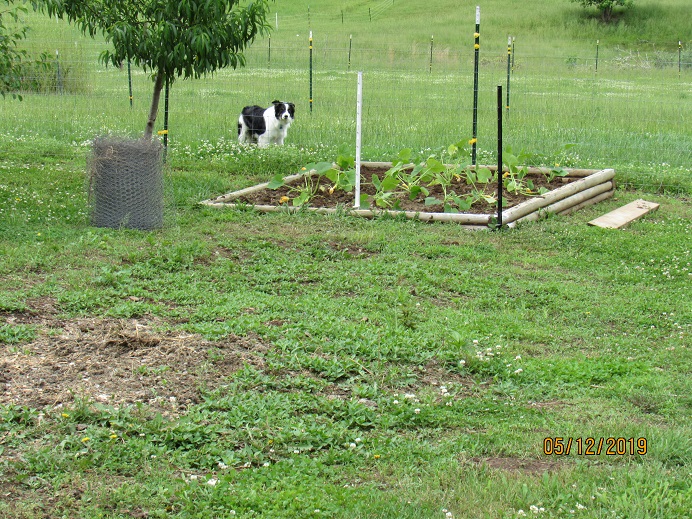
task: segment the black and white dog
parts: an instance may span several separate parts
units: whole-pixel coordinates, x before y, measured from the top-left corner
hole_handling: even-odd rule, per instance
[[[257,105],[244,107],[238,121],[238,143],[257,143],[261,148],[273,144],[282,145],[287,134],[287,130],[294,120],[295,108],[294,104],[274,100],[271,107],[265,109]]]

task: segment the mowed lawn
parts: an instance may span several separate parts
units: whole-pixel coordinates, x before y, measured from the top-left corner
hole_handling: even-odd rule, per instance
[[[514,73],[507,145],[537,164],[616,168],[618,185],[614,198],[577,212],[495,232],[388,217],[368,219],[202,207],[198,201],[353,152],[355,76],[340,63],[349,33],[375,51],[358,57],[371,90],[364,151],[368,159],[386,160],[405,147],[421,158],[470,135],[469,56],[454,57],[460,24],[473,33],[460,7],[436,0],[424,11],[412,2],[384,1],[344,6],[329,0],[307,10],[307,2],[276,5],[272,63],[264,64],[266,39],[250,52],[248,69],[172,86],[171,143],[165,169],[165,226],[153,232],[92,227],[86,175],[92,136],[106,132],[134,134],[142,130],[150,82],[135,70],[135,109],[128,108],[126,72],[102,68],[95,59],[99,46],[54,21],[31,17],[36,26],[53,28],[46,47],[61,41],[61,56],[75,50],[74,67],[84,86],[63,95],[27,93],[21,102],[7,98],[0,106],[0,518],[233,518],[474,518],[479,517],[684,518],[692,507],[690,410],[691,242],[689,93],[689,66],[677,74],[676,44],[661,50],[676,66],[616,68],[648,37],[666,22],[684,38],[683,2],[641,2],[608,29],[583,16],[577,4],[545,2],[508,11],[501,1],[483,5],[483,44],[501,57],[483,68],[480,160],[495,160],[494,89],[505,73],[506,36],[514,32],[528,55]],[[236,105],[272,97],[278,80],[300,111],[284,147],[259,150],[234,144]],[[620,231],[587,226],[589,220],[641,197],[661,207]],[[306,71],[291,39],[303,43],[309,29],[331,50],[316,55],[316,100],[312,116],[305,98]],[[430,32],[423,22],[434,12],[450,13],[435,19],[435,53],[449,47],[446,65],[436,53],[428,71]],[[430,118],[428,106],[451,108],[462,98],[461,117]],[[593,72],[593,39],[603,44],[598,76]],[[422,59],[407,64],[396,48]],[[344,115],[324,110],[325,98]]]

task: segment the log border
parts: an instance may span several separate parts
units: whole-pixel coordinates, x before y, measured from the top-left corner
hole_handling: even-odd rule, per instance
[[[613,196],[615,186],[615,169],[574,169],[566,168],[569,177],[580,179],[502,211],[503,223],[513,227],[518,223],[538,220],[549,213],[565,215]],[[320,214],[343,214],[369,218],[385,215],[425,221],[454,222],[470,228],[488,228],[496,214],[450,213],[401,211],[381,209],[367,210],[346,207],[330,208],[254,205],[253,209],[264,213],[281,212],[293,213],[304,210]],[[262,183],[199,202],[200,204],[212,207],[239,207],[232,201],[239,197],[268,188],[268,183]],[[297,180],[310,172],[287,176],[283,179],[287,183]],[[547,173],[551,168],[529,167],[528,173]],[[367,162],[363,164],[378,167],[390,167],[392,163],[382,162]],[[483,166],[494,172],[498,171],[496,166]]]

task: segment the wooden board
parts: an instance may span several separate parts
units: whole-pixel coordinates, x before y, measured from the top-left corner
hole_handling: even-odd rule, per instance
[[[648,213],[658,209],[659,204],[638,199],[591,221],[587,224],[604,228],[619,229]]]

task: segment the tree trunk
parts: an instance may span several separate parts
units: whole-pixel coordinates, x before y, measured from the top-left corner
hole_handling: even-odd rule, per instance
[[[163,88],[164,78],[164,74],[159,71],[156,76],[150,111],[148,120],[144,134],[144,140],[150,140],[153,134],[153,130],[157,115],[161,92]]]

